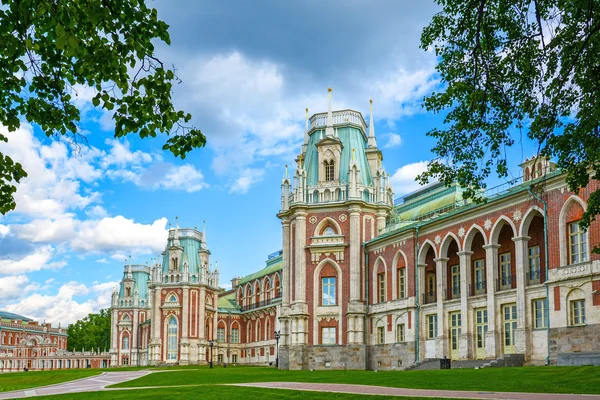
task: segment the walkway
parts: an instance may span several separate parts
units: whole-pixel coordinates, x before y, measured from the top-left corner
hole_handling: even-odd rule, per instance
[[[462,399],[483,399],[526,400],[600,400],[600,395],[560,394],[522,393],[498,392],[454,391],[440,390],[418,389],[410,389],[362,385],[340,384],[305,383],[283,382],[265,382],[263,383],[256,383],[234,384],[234,386],[239,386],[280,389],[345,393],[371,395],[375,395],[425,397],[451,398]]]
[[[91,377],[57,384],[10,392],[0,392],[0,399],[7,399],[22,398],[36,396],[82,392],[87,392],[104,390],[106,386],[123,382],[138,378],[148,374],[151,371],[124,371],[120,372],[107,372]]]

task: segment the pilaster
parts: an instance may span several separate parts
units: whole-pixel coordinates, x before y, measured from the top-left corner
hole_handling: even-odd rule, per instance
[[[471,271],[470,267],[471,263],[472,251],[463,251],[457,253],[460,259],[460,272],[461,280],[460,284],[461,296],[461,333],[459,337],[459,359],[469,359],[472,355],[472,341],[471,322],[470,324],[471,316],[468,310],[468,298],[469,294],[468,287],[468,282],[472,282]]]
[[[433,260],[436,264],[436,283],[437,305],[438,333],[436,339],[436,353],[438,358],[443,358],[444,356],[448,356],[447,352],[446,334],[445,336],[446,319],[444,316],[444,288],[446,280],[446,275],[448,258],[437,258]]]
[[[295,241],[296,239],[295,248],[295,301],[298,302],[305,303],[306,299],[306,261],[305,256],[306,234],[306,219],[307,213],[303,211],[297,211],[295,215]]]
[[[515,332],[515,351],[520,354],[525,354],[525,359],[528,359],[527,349],[528,325],[526,319],[527,310],[526,309],[526,297],[525,293],[526,285],[526,267],[528,264],[528,242],[531,237],[523,236],[522,236],[512,238],[515,244],[516,261],[517,295],[517,328]]]
[[[360,272],[360,253],[361,249],[360,230],[360,220],[361,208],[358,206],[350,206],[349,210],[350,226],[349,238],[350,268],[350,302],[359,302],[360,300],[361,285]]]
[[[283,239],[282,258],[283,262],[282,271],[282,306],[288,306],[290,303],[290,294],[291,290],[289,290],[290,286],[290,222],[288,218],[283,218],[281,222],[282,223]]]
[[[482,246],[486,252],[486,274],[488,326],[488,331],[485,336],[486,344],[486,358],[497,358],[499,351],[498,334],[496,324],[496,309],[495,288],[495,284],[498,274],[498,250],[500,246],[499,244],[490,244]]]

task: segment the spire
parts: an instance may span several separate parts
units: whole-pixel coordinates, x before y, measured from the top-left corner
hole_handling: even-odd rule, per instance
[[[305,128],[304,141],[304,145],[307,145],[308,143],[309,137],[308,133],[309,129],[308,117],[308,113],[309,109],[307,108],[304,110],[306,111],[305,120]]]
[[[333,127],[332,106],[332,88],[328,88],[328,110],[327,119],[326,136],[328,137],[332,137],[334,133],[333,131]]]
[[[370,116],[369,129],[368,146],[371,147],[377,147],[375,136],[374,128],[373,113],[373,102],[371,98],[370,101]]]
[[[207,221],[203,220],[203,233],[202,238],[205,249],[207,247],[206,240],[206,222]]]
[[[176,224],[174,238],[174,244],[175,246],[179,246],[180,245],[179,240],[179,235],[178,216],[176,216]]]

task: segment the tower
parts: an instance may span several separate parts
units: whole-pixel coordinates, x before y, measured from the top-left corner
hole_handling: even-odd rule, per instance
[[[383,227],[393,205],[393,196],[382,162],[382,155],[376,144],[371,103],[370,127],[367,125],[361,113],[354,110],[332,111],[332,90],[328,89],[328,112],[313,115],[309,122],[307,113],[305,140],[297,159],[293,187],[286,173],[282,182],[282,207],[278,215],[282,222],[283,238],[283,283],[284,287],[280,319],[282,331],[281,368],[298,369],[312,368],[308,360],[314,359],[315,346],[336,345],[322,348],[319,357],[329,359],[331,368],[364,368],[365,277],[362,244],[376,237]]]

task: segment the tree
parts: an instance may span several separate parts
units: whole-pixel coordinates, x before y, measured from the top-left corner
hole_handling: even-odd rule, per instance
[[[182,158],[192,149],[204,146],[206,139],[200,130],[188,125],[191,115],[175,108],[171,96],[172,84],[180,82],[172,68],[168,68],[154,53],[156,41],[170,44],[167,24],[158,18],[156,9],[147,8],[144,0],[119,1],[115,0],[0,0],[0,124],[13,131],[19,128],[22,118],[40,126],[47,136],[66,136],[76,144],[83,139],[77,132],[81,114],[74,102],[81,87],[92,87],[96,92],[92,100],[93,105],[112,112],[115,123],[115,138],[134,133],[142,138],[155,137],[159,132],[171,135],[162,148]],[[27,175],[20,164],[13,161],[9,155],[0,153],[0,213],[4,214],[15,208],[15,184]],[[0,134],[0,140],[7,141],[6,136]]]
[[[444,127],[427,132],[438,141],[433,151],[439,158],[429,163],[428,170],[418,177],[422,184],[435,177],[448,184],[456,180],[466,191],[465,196],[478,199],[487,177],[494,172],[501,178],[508,175],[505,150],[525,135],[538,144],[539,154],[556,159],[558,167],[566,172],[566,181],[570,190],[576,192],[595,178],[600,166],[600,42],[600,2],[596,0],[437,0],[442,9],[424,30],[421,37],[421,48],[434,50],[438,60],[437,70],[444,84],[442,90],[425,98],[424,105],[427,110],[435,112],[447,111]],[[587,229],[600,210],[600,191],[591,193],[581,224]]]
[[[101,309],[98,314],[91,313],[88,316],[69,325],[67,329],[68,339],[68,349],[80,351],[83,349],[92,349],[102,350],[110,348],[111,318],[109,310],[105,309]]]

